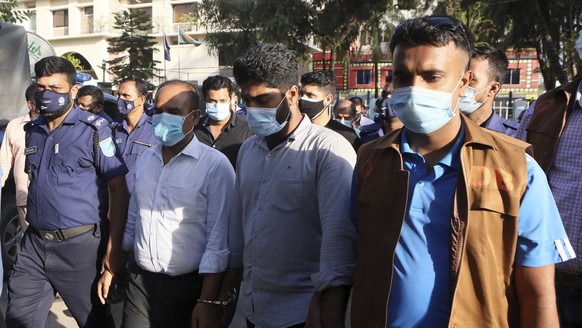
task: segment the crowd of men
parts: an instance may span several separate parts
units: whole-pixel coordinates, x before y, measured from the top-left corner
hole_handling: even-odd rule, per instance
[[[224,75],[207,77],[200,89],[182,80],[169,80],[157,87],[153,107],[147,103],[148,82],[130,76],[120,81],[116,115],[105,113],[103,94],[96,86],[77,86],[73,64],[59,57],[46,57],[35,65],[36,81],[25,93],[30,113],[9,123],[0,153],[4,181],[13,166],[21,225],[25,230],[8,283],[8,327],[43,327],[55,293],[59,293],[80,327],[115,327],[109,304],[123,300],[123,327],[229,327],[238,303],[249,327],[545,327],[580,327],[582,323],[582,263],[574,254],[582,250],[582,192],[578,178],[582,167],[582,78],[544,94],[528,109],[521,124],[497,116],[492,106],[509,64],[503,52],[489,47],[475,47],[463,24],[449,17],[420,17],[400,23],[392,38],[393,72],[375,106],[375,119],[366,117],[362,98],[335,100],[335,77],[328,72],[308,72],[299,81],[296,55],[281,45],[264,44],[253,47],[233,63],[234,83]]]

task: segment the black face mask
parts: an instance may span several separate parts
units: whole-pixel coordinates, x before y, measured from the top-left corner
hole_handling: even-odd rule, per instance
[[[37,109],[39,110],[41,115],[47,119],[51,119],[59,117],[63,115],[70,107],[70,97],[69,93],[60,93],[50,90],[46,89],[43,91],[35,91],[35,100]]]
[[[299,107],[301,112],[304,113],[312,120],[316,118],[323,113],[323,112],[325,108],[324,104],[324,100],[312,100],[308,98],[301,98],[299,101]]]

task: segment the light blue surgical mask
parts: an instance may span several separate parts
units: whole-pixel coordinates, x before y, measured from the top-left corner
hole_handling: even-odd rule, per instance
[[[342,124],[347,127],[352,128],[353,125],[352,120],[340,119],[336,119],[336,121]]]
[[[173,146],[185,138],[185,136],[193,131],[193,127],[189,132],[185,134],[183,133],[182,128],[184,122],[186,118],[194,112],[194,110],[185,116],[171,114],[164,112],[160,114],[153,114],[153,128],[154,134],[159,141],[165,146],[169,147]]]
[[[452,99],[453,95],[459,84],[458,84],[452,92],[446,92],[416,87],[405,87],[393,89],[390,104],[391,107],[407,129],[416,133],[428,134],[441,128],[453,118],[455,109],[458,107],[458,101],[453,108]]]
[[[277,107],[273,108],[250,107],[246,107],[247,113],[247,120],[250,130],[256,135],[260,137],[264,137],[275,134],[283,129],[287,125],[290,115],[290,110],[287,116],[283,123],[279,123],[276,119],[277,110],[281,105],[286,98],[286,94]]]
[[[221,121],[227,118],[230,114],[231,113],[230,108],[230,103],[206,103],[206,112],[211,119],[215,121]]]
[[[460,97],[459,106],[460,111],[465,115],[469,115],[482,106],[484,102],[477,102],[475,98],[479,90],[468,86],[465,95]]]

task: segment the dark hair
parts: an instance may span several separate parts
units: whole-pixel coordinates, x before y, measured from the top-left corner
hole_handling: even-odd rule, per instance
[[[357,106],[364,106],[364,103],[362,98],[358,97],[351,97],[349,99],[354,107]]]
[[[336,91],[335,73],[331,71],[316,71],[312,72],[308,72],[301,76],[301,85],[303,86],[310,85],[314,85],[318,87],[323,88],[327,94],[332,94],[333,96]]]
[[[156,101],[160,91],[165,87],[169,85],[177,84],[182,85],[188,87],[188,94],[190,102],[189,106],[191,110],[190,111],[196,110],[200,108],[200,96],[198,88],[188,82],[181,80],[174,79],[172,80],[167,80],[163,82],[163,83],[159,85],[156,94],[155,99]]]
[[[350,100],[342,99],[344,100],[339,100],[335,105],[333,109],[334,115],[336,115],[341,112],[342,113],[347,113],[349,110],[349,114],[355,117],[356,113],[355,107],[354,107],[352,102]],[[346,102],[351,104],[348,106],[340,106],[341,104],[346,103]]]
[[[232,82],[228,77],[220,75],[212,76],[205,79],[202,85],[202,94],[205,99],[208,91],[209,90],[219,90],[225,88],[227,89],[229,97],[231,97],[234,91],[234,86]]]
[[[77,95],[77,99],[82,97],[85,96],[91,96],[92,98],[92,102],[93,104],[97,104],[98,106],[103,107],[104,103],[104,97],[103,93],[101,89],[95,86],[89,85],[85,86],[84,86],[79,89]]]
[[[123,83],[132,81],[136,83],[135,84],[137,90],[140,95],[145,96],[147,97],[148,93],[148,87],[147,82],[140,78],[131,76],[130,77],[126,77],[122,79],[119,83],[119,85],[123,84]]]
[[[55,74],[65,74],[68,83],[71,88],[76,85],[76,70],[72,63],[66,59],[60,57],[52,56],[43,58],[35,64],[35,71],[36,79],[43,77],[51,76]]]
[[[239,86],[246,82],[250,82],[260,84],[264,83],[268,87],[273,88],[277,88],[283,93],[292,86],[297,84],[298,67],[295,53],[278,44],[261,44],[250,49],[235,61],[233,69],[233,73],[236,81]]]
[[[389,74],[391,75],[387,75],[385,79],[385,82],[386,84],[393,83],[393,75]]]
[[[30,101],[34,102],[35,101],[34,97],[37,85],[36,83],[32,83],[27,87],[25,91],[25,95],[26,101]]]
[[[438,47],[443,47],[452,42],[459,48],[467,53],[467,63],[469,63],[470,56],[472,48],[472,35],[467,32],[467,28],[460,22],[454,18],[446,17],[426,16],[424,17],[408,19],[397,26],[390,43],[390,51],[393,53],[397,45],[401,44],[412,47],[427,45]]]
[[[503,82],[507,71],[509,62],[507,57],[504,52],[498,49],[492,47],[486,46],[477,46],[473,49],[472,58],[482,60],[487,60],[489,69],[489,77],[491,81]]]

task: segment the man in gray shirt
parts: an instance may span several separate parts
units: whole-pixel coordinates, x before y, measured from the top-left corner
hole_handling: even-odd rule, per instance
[[[297,83],[297,61],[294,53],[279,45],[265,44],[253,48],[235,61],[234,74],[236,81],[241,87],[241,95],[246,103],[248,125],[255,135],[247,140],[240,149],[237,161],[234,206],[229,228],[230,264],[221,290],[226,291],[234,285],[242,270],[244,280],[241,288],[242,306],[248,327],[299,327],[308,326],[341,327],[344,323],[344,315],[354,263],[355,226],[349,215],[349,196],[352,175],[356,156],[354,150],[346,139],[328,129],[312,124],[309,118],[301,113],[298,106],[300,95]]]

